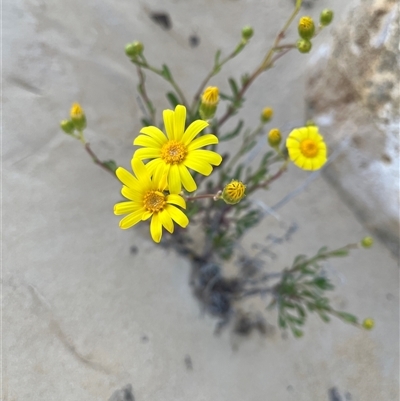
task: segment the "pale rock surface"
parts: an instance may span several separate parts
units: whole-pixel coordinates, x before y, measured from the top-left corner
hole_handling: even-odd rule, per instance
[[[365,0],[357,2],[341,23],[337,24],[330,44],[323,44],[317,49],[311,64],[307,89],[308,114],[328,135],[328,142],[340,153],[336,160],[326,171],[327,176],[335,185],[363,223],[389,247],[395,255],[399,255],[400,215],[400,203],[399,199],[400,181],[400,103],[399,2],[394,0]]]
[[[78,142],[61,133],[57,122],[66,117],[72,101],[81,101],[86,111],[89,125],[87,136],[100,158],[112,158],[127,167],[133,150],[131,143],[140,128],[140,110],[137,103],[135,70],[123,53],[124,44],[138,38],[145,42],[147,58],[157,65],[167,61],[186,93],[193,94],[212,64],[213,55],[218,47],[230,52],[239,39],[241,27],[252,22],[257,33],[246,52],[227,66],[225,72],[236,77],[254,67],[293,6],[290,0],[273,3],[259,0],[180,1],[42,0],[15,0],[3,3],[4,126],[3,153],[3,361],[2,399],[9,401],[101,401],[129,396],[125,390],[131,387],[135,401],[253,401],[328,400],[328,392],[334,387],[343,398],[350,393],[354,400],[385,401],[398,399],[398,264],[380,244],[368,251],[357,251],[348,258],[333,262],[328,266],[338,288],[333,300],[336,307],[376,319],[376,329],[368,333],[334,320],[329,326],[311,318],[303,340],[283,339],[276,333],[267,338],[253,337],[240,342],[227,331],[220,338],[213,335],[215,320],[203,314],[188,285],[190,267],[188,261],[151,243],[146,225],[126,232],[118,229],[118,218],[112,215],[113,204],[120,200],[120,184],[92,163]],[[272,271],[283,268],[299,253],[312,253],[325,243],[333,247],[358,240],[367,233],[333,190],[320,178],[278,212],[280,221],[268,216],[243,243],[264,242],[267,233],[282,234],[282,227],[295,222],[299,228],[292,241],[274,249],[279,259],[268,262]],[[304,70],[308,57],[293,52],[275,69],[261,78],[248,94],[249,103],[241,114],[249,121],[257,119],[263,106],[270,105],[276,110],[273,125],[287,130],[304,122]],[[311,175],[291,167],[288,174],[268,192],[259,194],[259,199],[271,207]],[[167,87],[159,78],[148,75],[149,91],[159,110],[168,106],[163,94]],[[174,29],[165,32],[148,17],[148,10],[169,12]],[[197,48],[190,48],[187,38],[196,32],[202,41]],[[328,28],[315,42],[325,42],[330,34]],[[211,82],[227,88],[225,80],[219,77]],[[192,360],[193,370],[184,367],[187,356]],[[330,7],[331,2],[320,0],[317,7]],[[318,18],[319,9],[305,11]],[[338,20],[342,11],[338,1],[336,13]],[[277,317],[271,313],[271,324]]]

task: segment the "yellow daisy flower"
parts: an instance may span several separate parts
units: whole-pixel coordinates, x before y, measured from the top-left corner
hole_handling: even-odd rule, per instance
[[[158,244],[162,236],[162,226],[172,234],[174,230],[173,220],[182,227],[186,227],[189,221],[186,215],[179,209],[174,204],[186,209],[186,203],[182,196],[175,193],[165,194],[166,182],[166,178],[161,169],[151,178],[150,173],[141,160],[133,158],[131,162],[132,167],[135,177],[125,169],[120,167],[116,170],[116,174],[120,181],[124,184],[120,193],[130,201],[118,202],[114,207],[114,214],[119,215],[128,214],[120,221],[119,226],[123,229],[127,229],[142,221],[146,220],[152,217],[150,225],[150,231],[152,239]]]
[[[139,136],[133,142],[134,145],[145,146],[135,151],[134,157],[142,160],[147,159],[153,159],[146,165],[152,175],[156,170],[161,169],[167,174],[168,184],[170,191],[175,194],[180,193],[182,185],[188,192],[192,192],[197,189],[197,185],[189,171],[188,168],[207,176],[211,173],[213,169],[212,165],[219,165],[223,159],[218,153],[208,150],[203,150],[199,148],[209,145],[218,143],[218,138],[214,135],[208,134],[195,139],[198,134],[209,125],[206,121],[201,120],[197,120],[190,124],[185,131],[186,113],[186,108],[179,104],[174,110],[164,110],[163,115],[164,123],[166,131],[166,135],[158,128],[154,126],[145,127],[141,129]]]
[[[286,145],[288,149],[290,159],[292,160],[295,165],[304,170],[318,170],[327,162],[327,147],[322,136],[320,135],[316,126],[309,126],[295,129],[290,133],[286,141]]]

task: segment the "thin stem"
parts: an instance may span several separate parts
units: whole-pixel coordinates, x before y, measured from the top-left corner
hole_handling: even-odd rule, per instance
[[[139,92],[149,112],[151,121],[155,126],[155,115],[156,111],[154,107],[147,94],[146,88],[145,85],[145,75],[141,67],[137,65],[137,71],[139,78],[139,84],[138,86]]]
[[[254,185],[250,187],[246,191],[248,195],[256,190],[261,188],[265,188],[278,178],[287,170],[288,160],[286,160],[279,170],[273,175],[264,181]]]
[[[91,157],[94,163],[98,165],[102,168],[108,172],[113,175],[114,178],[117,178],[114,172],[104,163],[100,161],[96,155],[92,150],[90,147],[90,144],[86,142],[84,145],[85,149],[87,152]]]
[[[217,200],[217,199],[220,194],[221,193],[216,193],[218,194],[205,194],[197,195],[189,197],[186,197],[186,201],[192,201],[200,199],[213,198],[211,199]]]

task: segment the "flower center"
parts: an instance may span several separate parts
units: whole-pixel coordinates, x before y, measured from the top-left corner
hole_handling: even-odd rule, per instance
[[[317,142],[311,139],[304,139],[300,144],[300,148],[301,152],[305,157],[312,158],[316,156],[318,152],[318,146]]]
[[[148,211],[153,212],[157,212],[161,211],[164,207],[166,203],[164,194],[162,192],[156,191],[148,191],[144,196],[143,200],[144,206]]]
[[[161,151],[161,158],[168,164],[178,164],[182,162],[185,158],[187,154],[187,150],[183,143],[174,140],[170,140],[162,146]]]

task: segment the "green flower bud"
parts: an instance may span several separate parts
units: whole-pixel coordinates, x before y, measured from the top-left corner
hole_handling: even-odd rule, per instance
[[[266,123],[270,121],[273,115],[273,109],[269,107],[265,107],[262,111],[261,116],[261,121],[264,123]]]
[[[131,43],[130,43],[125,46],[125,52],[128,57],[134,58],[138,56],[143,52],[144,48],[144,46],[142,42],[136,41]]]
[[[367,330],[372,330],[375,325],[375,323],[373,319],[371,318],[368,318],[364,319],[364,320],[362,324],[363,328],[365,328]]]
[[[202,95],[200,108],[199,109],[199,114],[203,120],[208,120],[214,117],[217,107],[219,100],[219,91],[218,87],[212,87],[210,86],[205,89]]]
[[[306,39],[299,39],[296,45],[299,52],[303,53],[307,53],[311,50],[312,46],[312,42]]]
[[[76,103],[74,103],[71,108],[70,113],[70,117],[73,123],[75,128],[80,131],[86,128],[86,117],[83,109],[80,104]]]
[[[367,236],[365,237],[361,240],[361,246],[365,248],[371,248],[373,244],[373,242],[374,242],[372,237]]]
[[[298,25],[298,31],[301,38],[306,39],[311,39],[313,36],[315,31],[315,27],[314,22],[312,18],[308,16],[304,16],[300,18]]]
[[[63,131],[67,134],[72,134],[75,128],[74,123],[70,120],[63,120],[60,122],[60,126]]]
[[[332,22],[334,14],[332,10],[328,9],[324,9],[321,13],[320,16],[320,24],[323,26],[327,26]]]
[[[268,136],[268,142],[271,147],[276,148],[281,143],[281,139],[282,139],[280,130],[276,128],[274,128],[270,130]]]
[[[236,204],[239,202],[244,198],[246,186],[241,182],[236,180],[232,180],[231,183],[227,184],[224,188],[222,192],[221,197],[227,204]]]
[[[250,26],[244,26],[242,30],[242,37],[244,40],[248,40],[253,36],[254,32],[253,28]]]

